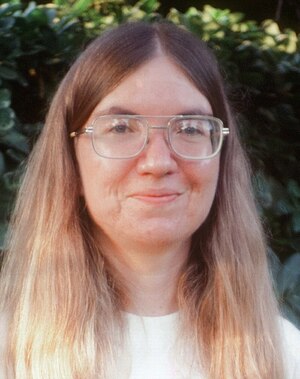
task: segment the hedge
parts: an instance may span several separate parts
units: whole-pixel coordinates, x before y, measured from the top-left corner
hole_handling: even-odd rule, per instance
[[[240,132],[254,170],[253,183],[259,209],[269,237],[269,248],[277,292],[288,317],[300,328],[300,168],[298,163],[300,148],[299,130],[300,126],[300,47],[299,36],[292,30],[281,31],[274,21],[266,20],[260,24],[245,19],[244,14],[217,9],[207,5],[201,11],[191,7],[184,13],[170,8],[167,19],[188,29],[206,41],[216,51],[227,83],[227,90],[233,107],[236,111]],[[24,3],[16,0],[0,4],[0,243],[2,247],[13,200],[26,159],[42,126],[48,103],[59,81],[83,46],[107,28],[128,20],[160,20],[159,3],[155,0],[142,0],[131,6],[123,0],[55,0],[48,4]]]

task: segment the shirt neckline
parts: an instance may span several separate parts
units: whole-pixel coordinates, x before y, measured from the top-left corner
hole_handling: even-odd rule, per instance
[[[178,311],[168,314],[160,316],[148,316],[140,315],[129,312],[122,311],[123,314],[127,320],[131,321],[138,320],[136,319],[142,320],[146,322],[167,322],[175,320],[179,317],[179,313]]]

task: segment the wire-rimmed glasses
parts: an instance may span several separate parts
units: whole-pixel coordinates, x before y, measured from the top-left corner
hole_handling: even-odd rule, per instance
[[[221,148],[224,136],[229,135],[229,129],[224,127],[222,121],[216,117],[204,115],[153,116],[127,115],[103,115],[95,118],[91,125],[78,131],[70,133],[70,137],[75,137],[82,134],[91,134],[94,151],[101,157],[113,159],[126,159],[133,158],[139,155],[146,146],[149,140],[149,134],[151,129],[166,129],[166,139],[170,149],[178,156],[184,159],[195,160],[200,160],[212,158],[218,154]]]

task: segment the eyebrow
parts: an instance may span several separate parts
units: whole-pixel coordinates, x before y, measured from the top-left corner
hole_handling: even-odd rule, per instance
[[[96,113],[95,116],[113,115],[136,115],[136,113],[127,109],[123,108],[119,106],[112,106],[112,107],[102,110]]]
[[[100,116],[111,115],[141,115],[137,113],[128,109],[118,106],[113,106],[111,107],[100,111],[95,114],[96,117]],[[203,115],[212,116],[212,112],[205,112],[203,109],[199,108],[191,108],[193,109],[188,109],[183,112],[178,113],[174,115],[174,116],[181,115],[185,116],[188,115]],[[173,116],[172,114],[168,116]]]
[[[190,109],[179,114],[182,115],[196,115],[211,116],[213,115],[212,112],[207,112],[200,108],[192,108],[194,109]]]

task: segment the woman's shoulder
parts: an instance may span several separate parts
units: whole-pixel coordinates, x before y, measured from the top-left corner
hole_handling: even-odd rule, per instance
[[[296,353],[297,359],[298,357],[300,361],[300,330],[295,327],[292,323],[284,318],[280,317],[280,323],[279,321],[281,334],[284,342],[288,344],[290,352],[292,353]]]
[[[284,318],[280,318],[279,321],[280,330],[282,343],[283,353],[283,358],[287,373],[287,379],[300,379],[300,331],[290,322]]]

